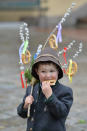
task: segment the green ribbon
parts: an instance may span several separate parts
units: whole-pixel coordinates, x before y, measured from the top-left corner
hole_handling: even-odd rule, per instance
[[[28,40],[27,40],[25,41],[24,42],[24,46],[23,53],[24,55],[28,46]]]

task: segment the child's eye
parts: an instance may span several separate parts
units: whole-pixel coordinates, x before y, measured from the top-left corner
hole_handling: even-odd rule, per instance
[[[40,71],[43,73],[45,73],[45,71]]]
[[[56,72],[54,70],[50,70],[50,72]]]

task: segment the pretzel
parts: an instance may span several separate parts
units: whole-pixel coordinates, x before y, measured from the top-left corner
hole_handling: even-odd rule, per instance
[[[77,71],[77,63],[73,61],[72,62],[72,67],[71,71],[70,76],[73,76]],[[69,75],[69,66],[66,71],[66,74]]]
[[[31,55],[29,51],[28,50],[24,53],[26,54],[22,54],[22,61],[25,65],[26,64],[30,62],[30,57]]]
[[[49,40],[49,44],[51,48],[56,49],[58,48],[56,41],[56,36],[54,34],[50,36]]]
[[[45,82],[50,82],[50,86],[55,85],[56,81],[57,80],[48,80]]]

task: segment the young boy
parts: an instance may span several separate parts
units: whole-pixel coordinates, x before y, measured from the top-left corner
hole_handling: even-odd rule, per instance
[[[29,87],[27,88],[26,93],[24,97],[23,102],[18,106],[17,111],[20,117],[27,118],[27,115],[28,105],[31,104],[30,115],[30,116],[27,120],[27,131],[66,131],[65,126],[65,122],[73,102],[73,96],[72,89],[59,83],[59,81],[57,81],[63,77],[63,72],[60,65],[58,57],[58,53],[57,51],[53,49],[48,47],[43,50],[42,51],[36,59],[32,67],[32,74],[39,82],[34,86],[32,95],[30,95],[30,92],[31,88]],[[48,81],[54,80],[55,82],[55,84],[53,85]]]

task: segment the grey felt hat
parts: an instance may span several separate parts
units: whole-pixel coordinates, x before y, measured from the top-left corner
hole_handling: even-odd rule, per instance
[[[42,62],[48,62],[49,61],[55,63],[58,67],[58,73],[59,71],[58,75],[58,79],[61,79],[63,77],[63,73],[60,62],[59,61],[58,55],[58,51],[53,49],[49,47],[46,47],[45,49],[41,51],[41,52],[38,56],[34,62],[33,66],[32,67],[32,76],[34,76],[38,81],[39,79],[39,78],[35,70],[37,63]]]

